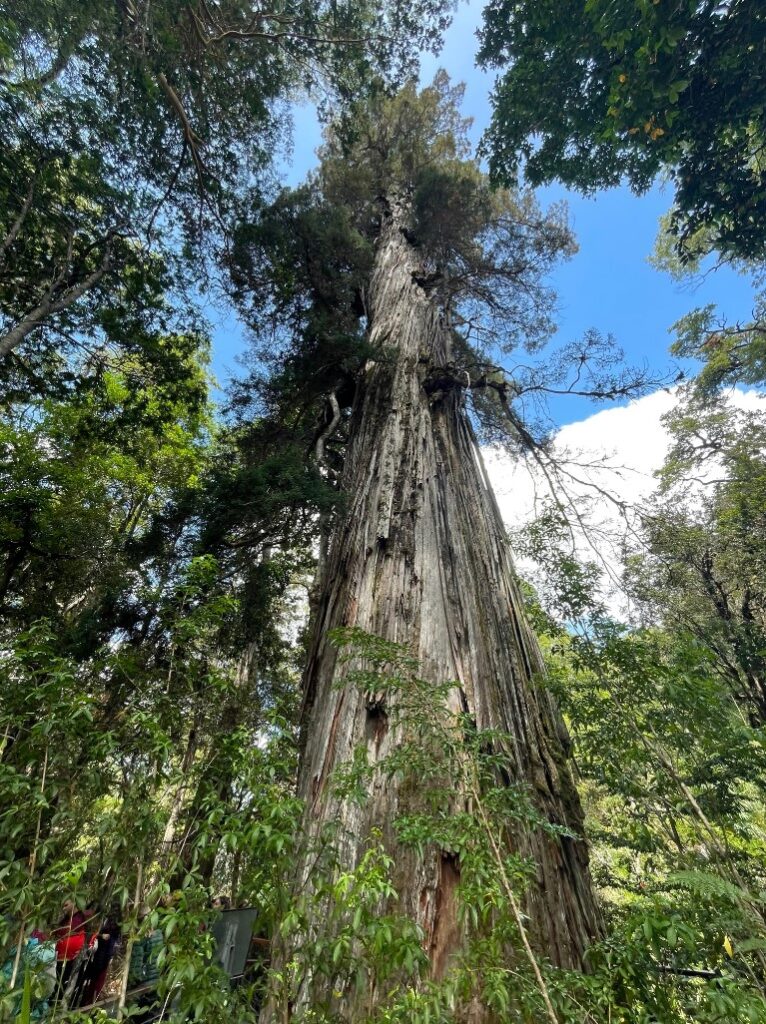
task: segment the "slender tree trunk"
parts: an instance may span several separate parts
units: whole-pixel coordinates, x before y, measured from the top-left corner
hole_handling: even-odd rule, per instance
[[[219,845],[212,834],[206,850],[202,854],[195,849],[201,830],[205,828],[204,813],[205,803],[213,796],[218,803],[226,803],[231,799],[234,776],[229,752],[213,748],[208,752],[192,798],[185,807],[182,798],[188,790],[188,780],[180,785],[172,814],[172,835],[179,832],[178,824],[183,816],[185,820],[176,867],[171,879],[171,888],[180,888],[185,876],[195,869],[204,884],[209,885],[213,876]],[[257,642],[249,642],[239,658],[234,689],[227,697],[222,709],[217,729],[218,734],[225,737],[234,732],[241,724],[244,714],[254,718],[254,696],[251,689],[259,648]],[[193,765],[184,763],[181,774],[188,775]],[[163,840],[164,848],[169,849],[170,845]]]
[[[176,854],[178,824],[183,812],[190,777],[198,747],[198,729],[196,719],[189,729],[184,755],[181,762],[180,779],[174,788],[170,811],[161,842],[160,853],[166,864],[172,863]]]
[[[408,647],[419,661],[421,677],[438,682],[455,681],[453,710],[469,712],[479,728],[503,731],[517,782],[527,784],[540,812],[550,821],[582,834],[582,814],[565,755],[566,732],[547,692],[534,681],[542,671],[541,653],[526,621],[502,523],[458,389],[429,397],[422,384],[430,368],[447,364],[451,338],[436,305],[413,278],[421,274],[417,254],[400,227],[395,203],[382,229],[369,291],[370,341],[381,356],[368,362],[352,416],[351,440],[343,480],[346,508],[334,531],[322,580],[305,680],[304,743],[299,791],[306,804],[304,827],[314,837],[326,823],[339,822],[340,859],[344,869],[353,870],[363,854],[372,828],[380,828],[396,865],[397,909],[422,926],[434,978],[441,978],[462,941],[456,906],[460,861],[434,849],[422,856],[398,844],[392,824],[408,800],[395,778],[374,786],[364,807],[336,795],[330,782],[333,773],[362,744],[373,762],[386,756],[402,737],[352,683],[342,684],[348,668],[326,636],[335,627],[352,626]],[[524,905],[531,944],[543,956],[563,967],[582,967],[584,951],[599,928],[584,842],[521,826],[511,840],[516,851],[535,860],[537,873]],[[362,1018],[352,989],[328,994],[323,978],[307,975],[294,1008],[329,1002],[348,1021]],[[309,854],[299,866],[299,885],[309,887],[313,864]],[[274,1007],[267,1007],[261,1021],[283,1020]]]

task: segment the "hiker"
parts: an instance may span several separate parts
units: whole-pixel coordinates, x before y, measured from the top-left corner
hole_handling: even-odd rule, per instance
[[[96,1002],[104,986],[109,967],[121,936],[121,931],[117,909],[113,908],[101,921],[98,931],[94,932],[90,945],[91,954],[86,964],[84,965],[82,991],[78,1006],[85,1006]]]
[[[51,938],[56,942],[56,973],[57,979],[55,997],[57,1001],[64,996],[74,970],[77,959],[85,946],[86,938],[86,915],[77,909],[73,900],[67,898],[62,905],[62,917],[51,933]]]

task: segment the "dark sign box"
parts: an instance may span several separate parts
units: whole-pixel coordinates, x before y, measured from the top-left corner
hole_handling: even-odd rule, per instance
[[[237,977],[243,974],[248,954],[256,914],[256,910],[252,908],[223,911],[220,916],[211,926],[211,931],[216,943],[216,960],[230,977]]]

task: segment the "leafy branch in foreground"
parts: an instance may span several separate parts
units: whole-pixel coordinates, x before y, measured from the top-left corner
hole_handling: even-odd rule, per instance
[[[510,840],[518,820],[540,829],[559,828],[541,817],[525,789],[508,785],[503,735],[480,731],[460,709],[448,710],[453,684],[436,685],[419,677],[417,662],[401,647],[351,628],[334,634],[341,656],[353,665],[351,678],[367,701],[387,708],[390,728],[402,727],[402,741],[380,756],[366,744],[335,772],[330,786],[364,807],[370,793],[396,775],[405,797],[396,820],[366,836],[366,851],[352,871],[336,858],[346,839],[342,827],[328,827],[312,844],[312,871],[282,923],[282,935],[294,954],[272,974],[270,1000],[292,1021],[328,1022],[344,1011],[330,997],[335,987],[356,989],[355,1006],[367,1006],[355,1019],[373,1024],[438,1021],[445,1024],[470,1020],[471,1006],[478,1002],[500,1020],[568,1022],[667,1022],[760,1020],[763,1010],[758,939],[764,928],[758,898],[715,868],[679,867],[692,864],[643,841],[644,879],[650,877],[652,856],[665,866],[665,875],[624,889],[620,899],[612,882],[603,892],[612,907],[609,934],[589,950],[590,974],[556,969],[535,947],[535,936],[523,910],[534,865]],[[658,777],[666,766],[656,763],[657,743],[667,744],[675,764],[676,741],[657,733],[647,748],[631,724],[629,707],[611,704],[618,678],[591,683],[596,648],[586,669],[587,650],[575,638],[570,651],[552,655],[553,687],[576,681],[577,692],[569,702],[581,710],[573,725],[582,745],[583,766],[588,786],[599,763],[612,763],[612,756],[599,758],[607,731],[611,734],[615,772],[622,761],[621,783],[607,782],[606,794],[624,785],[628,807],[620,815],[642,819],[634,788],[652,760]],[[406,898],[397,886],[398,866],[386,852],[390,832],[424,859],[441,858],[443,885],[453,886],[458,897],[458,915],[441,924],[461,934],[460,951],[442,960],[439,931],[424,935],[409,918]],[[328,999],[304,1004],[300,999],[306,973],[324,977]],[[596,830],[618,804],[594,791],[590,796]],[[609,850],[607,837],[595,832],[597,860],[609,855],[620,872],[629,849]],[[672,803],[678,780],[668,768],[658,790]],[[686,835],[685,811],[674,809],[679,833]],[[727,719],[723,712],[710,727],[707,743]],[[653,693],[651,714],[660,715],[662,694]],[[723,949],[726,935],[737,954],[732,961]],[[672,675],[645,682],[647,691]],[[619,685],[634,688],[636,675]],[[695,812],[687,805],[693,835]]]

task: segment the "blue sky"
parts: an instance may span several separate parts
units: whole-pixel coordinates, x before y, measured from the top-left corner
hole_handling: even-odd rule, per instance
[[[554,185],[538,192],[542,205],[565,197],[580,251],[554,272],[550,280],[559,297],[559,341],[567,341],[581,336],[590,327],[614,335],[630,363],[647,363],[658,371],[669,368],[670,326],[692,308],[714,302],[729,322],[748,319],[752,308],[753,290],[748,279],[726,268],[708,274],[700,281],[679,284],[667,274],[651,267],[646,260],[653,248],[659,218],[670,207],[670,192],[657,187],[644,196],[636,197],[626,188],[615,189],[587,198]],[[423,58],[421,80],[428,83],[438,68],[445,67],[454,81],[463,81],[467,85],[463,113],[474,118],[473,136],[477,142],[492,113],[489,99],[494,77],[478,70],[474,64],[478,44],[475,33],[480,23],[483,0],[461,5],[438,57]],[[296,185],[316,162],[315,150],[320,141],[320,131],[311,107],[296,109],[293,153],[285,169],[285,180]],[[237,320],[219,313],[215,318],[213,370],[222,386],[237,370],[236,355],[247,346]],[[581,419],[594,409],[580,400],[559,400],[551,412],[559,425]]]

